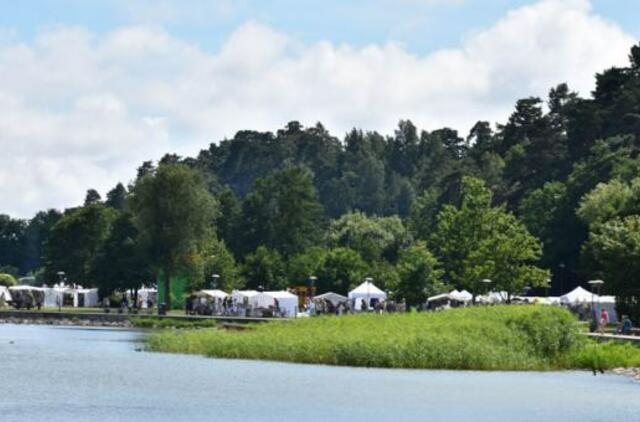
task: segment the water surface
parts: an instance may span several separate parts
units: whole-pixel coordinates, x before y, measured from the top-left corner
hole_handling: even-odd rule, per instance
[[[594,375],[585,372],[522,373],[518,372],[477,372],[365,369],[214,359],[137,351],[142,334],[134,331],[17,325],[0,325],[0,355],[2,359],[2,393],[0,397],[0,421],[192,421],[389,421],[435,420],[508,421],[578,420],[583,421],[637,421],[640,416],[640,384],[628,378],[611,375]]]

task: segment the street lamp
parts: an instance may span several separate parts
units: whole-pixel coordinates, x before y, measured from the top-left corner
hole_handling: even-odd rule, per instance
[[[211,275],[212,281],[212,289],[216,289],[217,285],[217,282],[220,277],[220,275],[218,274],[213,274]]]
[[[485,289],[488,294],[489,290],[489,285],[494,282],[490,279],[486,278],[479,281],[486,286],[481,290],[485,291]],[[473,304],[477,303],[476,302],[476,297],[477,296],[473,295]]]
[[[558,267],[559,267],[560,271],[560,295],[564,294],[564,283],[565,271],[564,271],[566,266],[565,266],[564,262],[561,262]]]
[[[59,280],[60,287],[62,288],[63,284],[66,279],[66,273],[63,271],[58,271],[57,273]],[[64,297],[64,295],[62,298],[56,295],[56,300],[58,305],[59,311],[60,313],[61,311],[62,304]]]
[[[591,287],[592,296],[591,311],[592,320],[590,328],[592,332],[596,331],[598,327],[598,319],[597,312],[595,308],[594,297],[594,291],[597,287],[598,292],[598,296],[600,293],[600,289],[604,282],[604,281],[598,279],[594,280],[588,281],[588,283]]]
[[[373,281],[373,278],[369,277],[367,277],[363,280],[368,284],[366,284],[367,290],[367,302],[366,300],[367,309],[367,311],[370,306],[370,287]]]
[[[546,279],[545,282],[545,296],[548,297],[548,290],[551,284],[551,279]]]

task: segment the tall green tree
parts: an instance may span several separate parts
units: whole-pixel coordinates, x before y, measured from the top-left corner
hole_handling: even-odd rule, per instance
[[[317,287],[319,293],[331,291],[341,294],[346,295],[348,291],[362,282],[365,277],[372,276],[372,269],[357,252],[351,249],[343,247],[338,247],[329,250],[321,266],[316,273],[317,279]]]
[[[247,255],[242,266],[242,271],[246,281],[246,287],[250,289],[257,289],[260,285],[266,290],[281,290],[287,287],[286,270],[286,265],[282,256],[278,251],[270,250],[264,246],[259,246],[255,251]]]
[[[460,206],[445,205],[438,216],[438,223],[433,239],[437,254],[444,266],[446,280],[451,284],[469,291],[476,295],[485,292],[487,285],[480,280],[487,279],[494,281],[492,288],[505,290],[510,293],[519,293],[526,284],[536,286],[544,283],[549,274],[536,267],[541,251],[540,242],[530,234],[522,224],[502,207],[492,207],[492,195],[481,180],[465,177],[462,182]]]
[[[313,177],[309,170],[301,167],[288,167],[282,170],[273,172],[269,176],[257,180],[254,186],[247,196],[243,204],[244,232],[245,249],[251,250],[261,245],[274,249],[286,256],[291,256],[309,247],[317,244],[321,239],[323,224],[323,209],[318,199],[316,190],[313,184]]]
[[[404,298],[409,305],[415,306],[425,303],[428,297],[437,294],[441,293],[447,288],[442,281],[443,272],[440,268],[440,264],[437,259],[427,248],[425,242],[418,242],[418,243],[404,250],[400,254],[400,258],[397,267],[400,280],[397,291],[397,295]]]
[[[137,180],[132,192],[130,202],[134,218],[134,223],[138,230],[140,242],[150,264],[156,272],[161,271],[164,277],[165,296],[169,309],[171,305],[170,291],[171,277],[177,273],[181,267],[187,264],[192,256],[197,254],[203,243],[213,235],[213,222],[217,213],[217,203],[209,192],[201,174],[183,164],[164,164]]]
[[[340,219],[331,222],[328,234],[329,245],[333,247],[346,247],[356,251],[367,261],[373,262],[383,258],[395,262],[399,249],[410,243],[410,236],[402,222],[397,216],[387,217],[369,217],[360,212],[344,214]]]
[[[109,234],[99,248],[92,262],[91,269],[92,278],[99,289],[100,296],[105,297],[117,290],[137,290],[144,285],[149,285],[154,282],[153,273],[139,243],[138,231],[134,224],[131,213],[123,212],[118,215],[114,221]]]
[[[57,273],[61,271],[66,272],[66,277],[70,282],[85,285],[90,285],[94,284],[92,269],[95,260],[102,246],[110,234],[112,226],[117,217],[117,212],[100,204],[94,204],[78,208],[68,212],[53,226],[45,249],[46,263],[45,279],[50,284],[58,281]]]

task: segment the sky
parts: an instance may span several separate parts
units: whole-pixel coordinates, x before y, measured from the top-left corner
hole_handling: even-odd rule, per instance
[[[518,98],[547,95],[549,89],[562,81],[585,97],[593,90],[594,74],[609,67],[627,65],[628,49],[640,39],[640,2],[633,0],[254,0],[42,0],[0,1],[0,213],[28,219],[41,209],[79,206],[90,187],[104,194],[118,182],[129,183],[141,161],[160,158],[166,152],[190,155],[242,129],[277,130],[293,119],[308,126],[320,121],[337,137],[354,127],[391,134],[400,119],[410,118],[419,128],[430,130],[449,125],[465,135],[476,120],[504,123]]]

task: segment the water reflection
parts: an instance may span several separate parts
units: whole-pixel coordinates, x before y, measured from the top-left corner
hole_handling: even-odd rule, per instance
[[[95,329],[36,326],[2,325],[0,329],[0,354],[3,358],[3,393],[0,397],[0,421],[97,421],[140,420],[167,421],[256,420],[277,421],[300,420],[310,421],[437,420],[638,420],[640,385],[629,379],[612,375],[594,376],[585,372],[543,373],[502,373],[365,369],[210,359],[198,357],[136,352],[144,333],[115,329]]]

